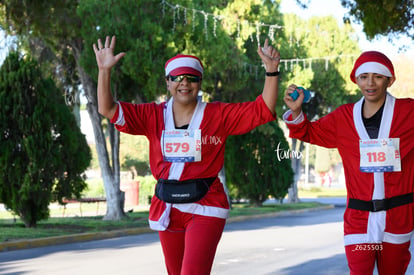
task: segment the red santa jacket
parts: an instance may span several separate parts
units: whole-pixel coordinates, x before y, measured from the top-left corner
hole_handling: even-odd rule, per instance
[[[260,94],[254,102],[234,103],[223,103],[219,102],[205,103],[199,101],[190,124],[189,128],[201,129],[201,138],[202,142],[201,153],[201,161],[197,162],[173,163],[164,161],[162,153],[161,140],[163,130],[174,128],[171,106],[172,101],[159,104],[154,103],[134,104],[119,102],[117,111],[111,120],[119,131],[135,135],[145,135],[150,143],[150,167],[155,179],[164,178],[183,180],[216,177],[223,167],[225,143],[228,136],[243,134],[262,124],[275,120]],[[151,202],[149,218],[150,227],[155,230],[165,230],[169,223],[169,213],[172,207],[176,208],[183,212],[216,217],[224,219],[228,217],[229,207],[229,202],[222,183],[217,179],[211,186],[206,196],[196,203],[172,204],[163,202],[154,195]]]
[[[361,109],[364,98],[354,104],[348,104],[344,105],[322,118],[314,122],[310,122],[305,116],[297,118],[293,123],[290,118],[290,112],[284,113],[284,119],[290,131],[290,137],[299,139],[310,143],[329,148],[337,148],[342,158],[345,174],[348,202],[350,198],[368,201],[371,200],[389,198],[413,192],[414,188],[414,99],[396,99],[389,94],[387,95],[379,132],[378,138],[400,138],[401,172],[382,172],[368,173],[360,171],[360,154],[359,141],[369,139],[362,120]],[[414,204],[412,203],[390,209],[386,211],[372,212],[347,208],[344,214],[344,221],[345,245],[364,243],[379,243],[383,241],[393,243],[403,243],[409,241],[412,235],[414,227]]]

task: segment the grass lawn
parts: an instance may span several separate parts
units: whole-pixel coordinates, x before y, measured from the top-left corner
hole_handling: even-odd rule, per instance
[[[74,217],[52,217],[47,220],[38,222],[37,227],[35,228],[25,228],[23,223],[19,220],[14,221],[13,219],[0,219],[0,231],[2,232],[0,236],[0,242],[14,241],[18,240],[39,238],[65,235],[81,233],[87,233],[107,231],[117,230],[129,228],[144,227],[148,226],[147,217],[148,219],[148,212],[142,211],[127,214],[129,217],[120,221],[106,221],[102,220],[102,216]]]
[[[309,198],[328,197],[346,197],[346,189],[344,188],[339,188],[319,187],[312,187],[310,188],[299,188],[298,193],[299,198]]]
[[[148,227],[148,210],[144,209],[128,213],[128,218],[118,221],[106,221],[102,220],[103,215],[82,216],[76,215],[76,210],[78,215],[80,211],[77,207],[65,210],[65,214],[73,216],[61,217],[62,213],[62,209],[51,209],[51,218],[38,222],[37,228],[25,228],[23,223],[19,219],[15,219],[8,211],[0,211],[0,242],[4,242],[28,239],[67,235],[72,234],[110,231],[131,228]],[[261,207],[252,207],[246,204],[234,204],[233,208],[230,212],[230,217],[235,217],[270,213],[318,207],[323,205],[312,201],[311,203],[283,204],[265,205]],[[95,213],[96,209],[96,205],[90,204],[82,206],[82,213]],[[102,204],[101,208],[105,210],[105,208]]]

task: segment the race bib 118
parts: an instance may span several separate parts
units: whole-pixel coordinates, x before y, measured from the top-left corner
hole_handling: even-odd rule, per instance
[[[385,138],[381,139],[360,140],[360,171],[365,172],[397,172],[401,171],[401,163],[399,145],[399,138]]]

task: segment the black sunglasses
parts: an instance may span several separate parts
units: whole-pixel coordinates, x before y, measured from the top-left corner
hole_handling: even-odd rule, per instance
[[[197,83],[201,81],[201,77],[197,76],[189,75],[185,75],[171,76],[170,74],[170,79],[175,82],[181,82],[184,78],[184,77],[186,78],[188,82],[193,83]]]

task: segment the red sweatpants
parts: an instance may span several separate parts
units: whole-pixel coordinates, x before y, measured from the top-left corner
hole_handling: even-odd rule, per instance
[[[203,216],[181,212],[173,207],[170,214],[170,223],[166,231],[160,231],[159,235],[165,259],[167,270],[169,275],[208,275],[210,273],[218,244],[225,226],[225,220],[219,218]]]
[[[380,244],[358,244],[345,246],[346,254],[351,275],[372,275],[376,261],[377,262],[378,275],[404,275],[407,268],[410,262],[411,256],[409,249],[410,245],[410,242],[399,244],[394,244],[384,242]]]

